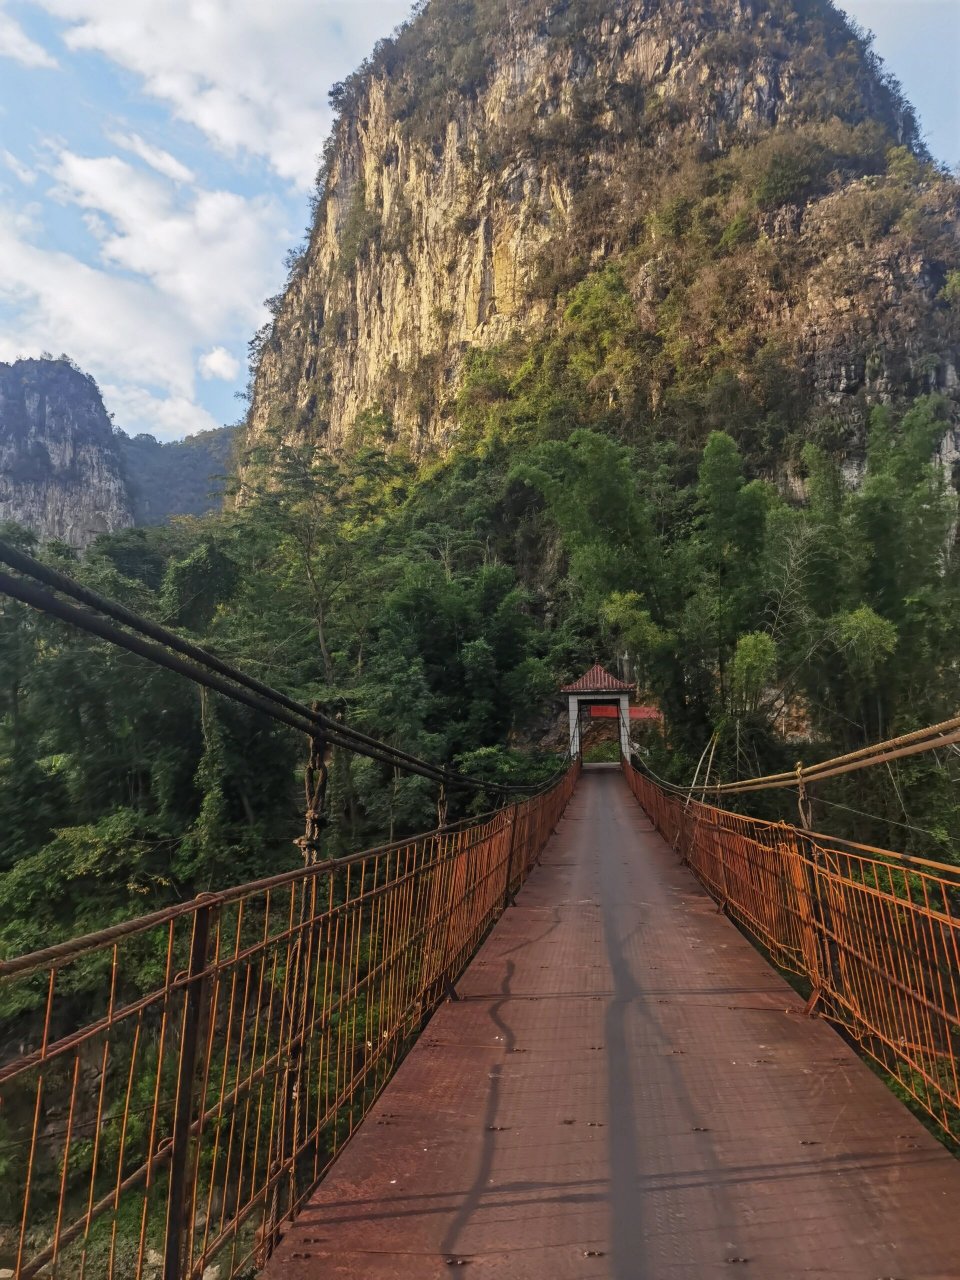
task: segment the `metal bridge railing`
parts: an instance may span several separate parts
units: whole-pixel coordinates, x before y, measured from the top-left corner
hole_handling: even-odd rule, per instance
[[[960,869],[752,818],[670,794],[625,761],[624,774],[635,796],[663,835],[732,918],[764,948],[777,965],[810,981],[810,1003],[836,1022],[953,1140],[960,1140]]]
[[[0,1052],[0,1153],[7,1161],[9,1245],[16,1280],[42,1273],[67,1278],[199,1277],[214,1264],[221,1280],[255,1271],[364,1115],[416,1035],[529,872],[565,807],[578,777],[576,764],[554,788],[494,813],[406,841],[211,895],[0,965],[0,1012],[8,1032]]]

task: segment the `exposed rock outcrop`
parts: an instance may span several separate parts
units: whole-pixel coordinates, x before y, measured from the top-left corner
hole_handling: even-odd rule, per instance
[[[80,549],[98,535],[131,526],[133,517],[122,475],[114,433],[95,382],[66,360],[35,359],[0,365],[0,520],[17,521],[45,540],[58,539]]]
[[[729,370],[750,389],[757,348],[774,345],[799,376],[803,412],[839,413],[855,437],[867,401],[937,389],[956,394],[960,323],[942,300],[945,282],[960,263],[958,188],[924,156],[913,114],[856,29],[826,0],[568,0],[562,3],[435,0],[333,95],[341,113],[327,147],[314,225],[269,329],[261,334],[247,441],[278,436],[337,445],[361,421],[422,451],[445,446],[457,433],[456,399],[466,354],[559,323],[568,288],[603,263],[618,260],[627,276],[644,336],[644,412],[656,419],[684,375],[679,361]],[[698,238],[710,247],[709,271],[686,251]]]
[[[11,520],[33,531],[42,541],[61,540],[76,548],[84,548],[98,535],[136,525],[159,525],[178,515],[199,516],[221,508],[226,477],[231,471],[237,428],[227,427],[201,432],[181,440],[161,442],[149,435],[129,436],[112,426],[95,382],[67,359],[43,359],[0,364],[0,520]]]

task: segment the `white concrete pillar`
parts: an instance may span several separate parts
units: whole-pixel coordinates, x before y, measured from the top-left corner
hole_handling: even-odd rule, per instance
[[[571,758],[575,758],[580,755],[579,698],[575,695],[568,695],[569,724],[569,750]]]
[[[620,735],[621,753],[624,758],[630,760],[630,747],[629,694],[622,694],[619,699],[620,721]]]

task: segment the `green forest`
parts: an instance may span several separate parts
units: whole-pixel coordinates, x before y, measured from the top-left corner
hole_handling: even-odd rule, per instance
[[[223,514],[101,537],[82,559],[54,543],[38,553],[101,592],[197,640],[244,670],[305,701],[344,702],[348,722],[422,756],[497,781],[535,781],[555,771],[562,732],[540,748],[559,718],[558,688],[594,662],[628,652],[643,699],[657,701],[665,715],[665,736],[647,734],[641,749],[650,768],[676,782],[688,782],[706,745],[715,740],[712,779],[727,781],[820,758],[947,717],[958,705],[956,495],[932,457],[945,428],[946,404],[932,396],[901,412],[878,406],[871,413],[862,477],[814,442],[801,449],[802,495],[783,496],[738,447],[732,431],[712,430],[699,448],[656,434],[625,444],[621,410],[589,389],[624,354],[624,285],[613,267],[573,289],[557,334],[474,357],[459,399],[459,444],[444,458],[414,462],[378,415],[366,415],[338,454],[265,441],[271,464]],[[0,611],[0,818],[5,834],[0,871],[0,954],[9,956],[217,887],[296,865],[305,745],[296,734],[7,600]],[[953,860],[960,831],[951,757],[915,759],[825,784],[815,795],[817,822],[827,831]],[[436,786],[339,753],[333,768],[328,852],[341,854],[436,822]],[[785,800],[765,793],[754,812],[793,819]],[[7,527],[4,536],[30,549],[29,535]],[[486,801],[454,799],[451,814]]]
[[[181,440],[162,442],[145,433],[131,436],[116,430],[115,437],[130,498],[135,525],[162,525],[175,514],[203,515],[221,506],[238,434],[237,427],[221,427],[190,435]]]

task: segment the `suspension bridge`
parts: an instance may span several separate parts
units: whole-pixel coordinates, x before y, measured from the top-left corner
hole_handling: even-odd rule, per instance
[[[719,806],[733,788],[804,787],[821,777],[929,749],[960,737],[957,720],[796,772],[692,793],[662,785],[624,755],[619,767],[571,764],[541,790],[500,788],[420,760],[252,680],[199,647],[2,544],[0,591],[292,725],[309,741],[303,866],[0,962],[5,1007],[23,1009],[0,1046],[0,1115],[18,1117],[7,1145],[16,1157],[14,1204],[0,1207],[16,1239],[12,1276],[190,1278],[439,1277],[454,1268],[513,1277],[701,1277],[740,1274],[779,1280],[811,1276],[951,1280],[960,1275],[960,1164],[948,1148],[960,1139],[960,869],[737,814]],[[351,857],[323,861],[321,837],[327,751],[333,745],[427,777],[439,787],[487,791],[490,812]],[[581,701],[617,702],[623,691],[570,687]],[[579,749],[579,702],[570,732]]]

